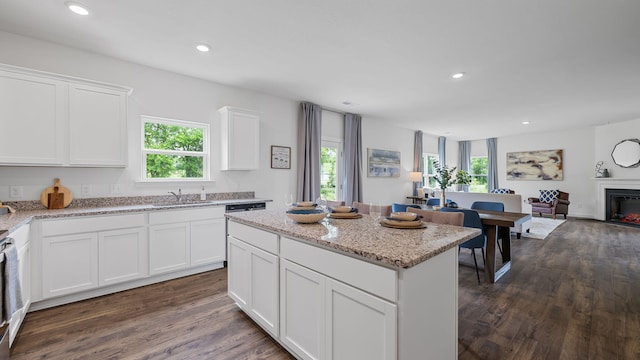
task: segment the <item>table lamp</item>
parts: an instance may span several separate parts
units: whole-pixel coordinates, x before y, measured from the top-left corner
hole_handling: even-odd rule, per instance
[[[410,172],[409,175],[410,181],[412,181],[413,185],[413,196],[417,196],[417,191],[416,182],[422,182],[423,178],[422,173],[420,172]]]

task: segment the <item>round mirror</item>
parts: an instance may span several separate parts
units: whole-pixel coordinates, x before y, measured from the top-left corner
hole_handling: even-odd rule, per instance
[[[629,168],[636,167],[640,166],[640,140],[636,139],[627,139],[622,141],[615,145],[611,155],[614,162],[617,165],[624,168]]]

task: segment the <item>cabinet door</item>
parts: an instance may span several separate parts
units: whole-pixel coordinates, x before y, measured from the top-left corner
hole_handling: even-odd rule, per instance
[[[221,142],[222,149],[221,170],[251,170],[259,168],[259,115],[252,111],[228,107],[224,107],[219,110],[222,116],[221,127],[221,133],[222,135]]]
[[[23,303],[23,307],[14,314],[10,320],[10,346],[11,346],[25,317],[31,302],[31,259],[30,244],[28,243],[18,250],[19,274],[20,285]]]
[[[334,280],[327,280],[327,290],[326,299],[327,303],[326,322],[326,359],[369,359],[392,360],[397,358],[396,326],[396,305]]]
[[[87,85],[69,84],[69,101],[70,165],[126,166],[127,135],[126,130],[126,93]]]
[[[66,89],[64,83],[56,80],[12,72],[0,70],[0,128],[3,135],[2,144],[0,148],[0,164],[21,164],[62,165],[65,159],[64,148],[65,141]]]
[[[139,278],[146,276],[148,272],[147,255],[147,243],[146,230],[143,228],[135,228],[131,229],[119,230],[101,232],[98,234],[99,262],[99,285],[104,286]]]
[[[225,237],[225,221],[223,217],[218,219],[204,220],[191,222],[190,226],[191,240],[190,248],[191,254],[191,266],[195,266],[220,262],[226,260]]]
[[[228,294],[242,310],[248,311],[250,280],[250,262],[251,252],[248,244],[238,240],[229,235],[228,240]]]
[[[248,245],[251,249],[250,258],[250,290],[249,315],[265,329],[275,337],[278,336],[279,321],[278,284],[279,269],[277,256]]]
[[[280,317],[280,340],[285,344],[302,359],[325,359],[325,277],[315,272],[281,258],[280,267]]]
[[[43,298],[49,298],[61,295],[73,293],[98,287],[98,248],[97,233],[86,233],[82,234],[43,237],[42,250],[43,264],[42,268],[43,282]]]
[[[189,267],[189,230],[190,228],[188,223],[175,223],[177,224],[160,225],[150,226],[149,243],[150,274],[155,274],[173,271],[183,269]]]

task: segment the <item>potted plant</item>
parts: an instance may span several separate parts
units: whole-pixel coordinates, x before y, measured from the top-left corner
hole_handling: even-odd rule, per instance
[[[446,200],[445,191],[449,186],[454,185],[469,185],[471,182],[471,178],[467,171],[462,170],[456,171],[457,167],[453,167],[451,168],[446,165],[440,165],[438,161],[434,161],[435,173],[434,179],[438,184],[441,190],[440,201],[440,207],[446,207]]]

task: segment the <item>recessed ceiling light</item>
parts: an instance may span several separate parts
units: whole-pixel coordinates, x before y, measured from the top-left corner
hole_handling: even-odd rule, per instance
[[[456,73],[451,76],[454,79],[459,79],[464,77],[465,75],[465,73],[463,72],[458,72],[460,73]]]
[[[210,50],[210,46],[206,44],[197,44],[196,47],[197,50],[201,52],[209,52]]]
[[[89,12],[86,6],[82,4],[77,2],[68,1],[64,3],[69,9],[70,10],[76,14],[84,16],[89,15]]]
[[[522,121],[522,124],[524,125],[528,125],[531,123],[528,121]]]

